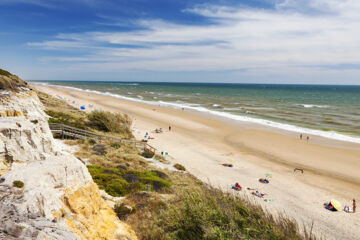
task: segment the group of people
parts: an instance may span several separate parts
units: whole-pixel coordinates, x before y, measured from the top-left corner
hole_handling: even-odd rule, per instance
[[[351,207],[347,206],[348,205],[344,206],[343,210],[346,212],[351,213],[356,213],[356,201],[357,200],[353,199],[353,206],[351,210]]]
[[[156,133],[163,133],[163,129],[161,128],[158,129],[157,127],[154,131]],[[172,127],[170,125],[168,128],[170,132],[172,128]]]
[[[247,190],[252,191],[251,194],[260,198],[262,198],[266,195],[265,193],[261,193],[257,190],[255,189],[247,188]],[[232,186],[232,190],[233,189],[237,191],[241,191],[242,190],[242,186],[237,182],[236,181],[235,185]]]
[[[303,134],[300,134],[300,140],[304,139],[303,138]],[[306,136],[306,141],[309,141],[310,137],[308,136]]]
[[[262,198],[266,195],[265,193],[261,193],[256,189],[247,188],[247,190],[252,191],[251,194],[257,197]],[[240,191],[242,190],[242,187],[237,181],[232,187],[233,190]],[[269,180],[265,178],[261,178],[260,177],[259,182],[267,184],[269,183]]]
[[[339,211],[343,210],[344,212],[351,213],[356,213],[356,201],[357,200],[353,199],[352,207],[350,207],[346,205],[341,209],[339,209],[341,206],[336,207],[336,203],[335,206],[333,205],[331,201],[328,203],[324,203],[325,210],[326,209],[332,211]]]

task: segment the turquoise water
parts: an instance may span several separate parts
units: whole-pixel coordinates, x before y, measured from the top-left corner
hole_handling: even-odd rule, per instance
[[[161,104],[179,108],[188,108],[234,119],[240,121],[249,121],[294,131],[320,135],[332,138],[360,142],[360,86],[335,86],[313,85],[280,85],[258,84],[206,84],[184,83],[135,83],[101,82],[52,81],[47,83],[54,85],[60,85],[90,91],[97,91],[103,94],[154,104]]]

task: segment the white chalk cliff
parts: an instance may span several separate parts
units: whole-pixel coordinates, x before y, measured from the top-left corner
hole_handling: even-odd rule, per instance
[[[48,116],[43,112],[44,108],[34,91],[7,92],[0,90],[0,239],[64,239],[68,240],[77,239],[137,239],[134,233],[129,226],[119,220],[106,202],[102,199],[98,188],[92,179],[85,165],[71,154],[62,150],[55,142],[47,122]],[[24,183],[23,187],[14,187],[14,181],[20,181]]]

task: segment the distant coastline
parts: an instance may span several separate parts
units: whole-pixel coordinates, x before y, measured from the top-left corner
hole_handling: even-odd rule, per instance
[[[356,134],[352,134],[342,133],[338,131],[330,130],[325,131],[321,129],[317,129],[300,126],[295,123],[280,122],[264,118],[258,117],[240,115],[233,111],[235,111],[242,108],[231,108],[231,107],[220,109],[216,109],[220,105],[213,103],[208,107],[203,104],[184,102],[178,100],[174,102],[174,101],[153,97],[153,99],[145,98],[137,93],[129,96],[130,92],[127,92],[128,96],[108,91],[91,89],[84,86],[72,86],[64,85],[66,81],[35,81],[31,83],[34,84],[71,89],[90,93],[94,93],[105,96],[109,96],[121,99],[152,105],[159,105],[179,109],[185,109],[235,121],[253,123],[278,129],[289,131],[295,133],[320,136],[325,138],[342,141],[356,143],[360,143],[360,135]],[[306,109],[319,109],[324,110],[330,106],[323,104],[298,103],[292,105]],[[127,87],[137,86],[141,84],[148,85],[154,84],[154,83],[121,82],[120,82],[91,82],[98,84],[104,83],[105,84],[115,84],[118,86]],[[183,83],[184,85],[207,86],[206,84],[199,83]],[[169,85],[182,86],[181,83],[172,83]],[[228,84],[210,84],[213,86],[223,86]],[[261,84],[243,84],[246,85],[262,86]],[[166,83],[155,83],[155,84],[166,85]],[[261,110],[261,107],[256,107],[255,110]],[[350,86],[344,85],[345,89]],[[272,84],[263,86],[274,86]],[[154,91],[149,93],[154,95]],[[169,96],[175,94],[168,93]],[[277,85],[280,86],[289,86],[287,85]],[[315,85],[319,87],[323,85]],[[245,113],[251,112],[250,110]]]

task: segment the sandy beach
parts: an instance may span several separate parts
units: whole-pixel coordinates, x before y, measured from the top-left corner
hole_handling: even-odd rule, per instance
[[[360,213],[331,212],[323,209],[323,203],[335,198],[345,205],[351,205],[353,198],[360,200],[360,145],[353,143],[336,141],[316,136],[311,136],[309,141],[299,139],[299,134],[248,123],[231,121],[185,110],[145,104],[97,94],[83,92],[65,88],[35,85],[37,89],[57,97],[61,96],[69,101],[74,106],[86,105],[88,110],[98,109],[126,113],[133,119],[133,128],[134,134],[138,139],[142,139],[147,131],[153,139],[148,142],[157,149],[158,153],[163,151],[169,153],[172,163],[179,163],[185,166],[188,171],[205,182],[221,188],[226,191],[231,191],[231,185],[237,182],[246,189],[247,187],[254,188],[267,195],[262,199],[252,196],[249,190],[244,190],[238,194],[245,194],[252,200],[257,202],[269,211],[275,214],[284,214],[297,220],[301,228],[305,225],[308,229],[313,222],[313,233],[317,236],[327,239],[360,239]],[[269,184],[258,183],[258,178],[263,178],[268,173],[273,174]],[[163,128],[165,133],[152,133],[157,128]],[[224,167],[220,163],[232,163],[233,167]],[[294,173],[294,168],[303,168],[304,174],[298,171]],[[89,104],[94,104],[94,108],[88,108]]]

